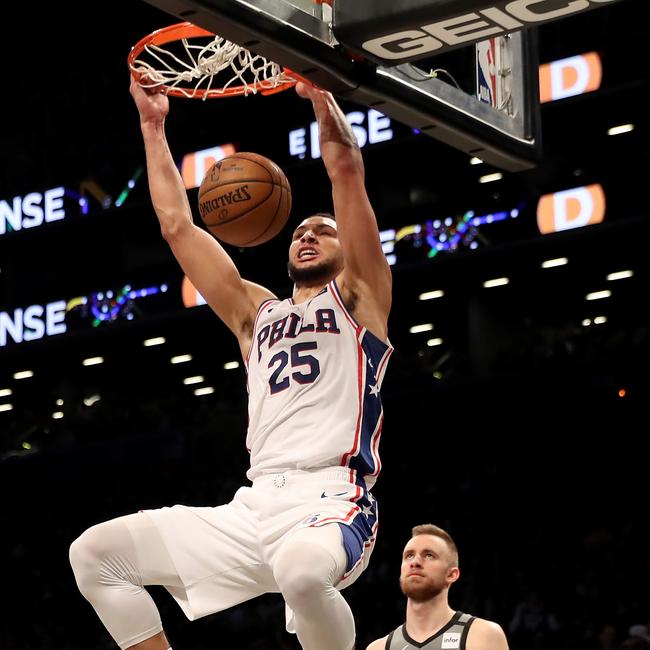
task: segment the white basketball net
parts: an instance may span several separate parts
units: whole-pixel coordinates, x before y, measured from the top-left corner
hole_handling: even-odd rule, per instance
[[[202,97],[204,99],[211,95],[228,94],[227,90],[233,86],[242,86],[241,95],[254,94],[261,90],[272,89],[288,82],[295,82],[295,79],[286,74],[279,65],[219,36],[215,36],[211,42],[206,45],[192,45],[185,39],[180,40],[189,62],[184,61],[175,54],[162,46],[147,44],[140,57],[146,53],[156,61],[151,63],[139,57],[131,65],[131,70],[139,76],[141,85],[146,88],[166,87],[175,90],[188,98]],[[221,79],[226,78],[229,71],[232,76],[224,83],[220,83],[220,87],[213,88],[216,76],[222,73]]]

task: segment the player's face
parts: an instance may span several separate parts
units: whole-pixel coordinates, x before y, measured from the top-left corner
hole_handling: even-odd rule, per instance
[[[432,599],[447,589],[459,577],[459,571],[457,567],[453,566],[452,555],[445,541],[437,536],[423,534],[413,537],[405,547],[402,558],[400,578],[400,586],[404,594],[409,598],[417,602],[421,602]]]
[[[307,219],[294,231],[289,251],[289,261],[288,265],[290,279],[299,284],[314,285],[328,282],[343,269],[343,252],[337,235],[336,224],[332,220],[325,217],[312,217]]]

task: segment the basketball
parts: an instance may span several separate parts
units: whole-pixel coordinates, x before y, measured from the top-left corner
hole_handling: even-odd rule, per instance
[[[240,152],[224,158],[213,165],[206,174],[200,186],[198,195],[200,216],[208,230],[219,240],[240,247],[256,246],[268,241],[277,235],[287,222],[292,202],[290,185],[284,173],[274,162],[258,154],[246,152]]]

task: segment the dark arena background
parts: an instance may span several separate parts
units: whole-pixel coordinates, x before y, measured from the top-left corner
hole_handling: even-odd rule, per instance
[[[385,419],[380,449],[383,468],[374,492],[380,504],[380,534],[369,568],[345,593],[356,617],[358,650],[403,622],[404,602],[398,583],[401,550],[413,525],[430,521],[450,531],[459,545],[462,577],[449,593],[451,606],[500,623],[513,650],[609,650],[650,648],[650,556],[647,447],[650,350],[649,162],[647,0],[626,0],[538,28],[540,62],[556,93],[541,104],[543,158],[535,168],[514,173],[496,169],[357,104],[340,103],[356,122],[366,162],[367,185],[394,275],[394,302],[388,332],[395,349],[383,387]],[[126,56],[137,39],[176,20],[146,3],[117,0],[91,7],[67,3],[37,9],[25,2],[2,7],[4,33],[14,32],[20,44],[3,39],[0,49],[5,63],[0,134],[0,523],[5,593],[0,633],[1,650],[83,650],[115,647],[75,584],[68,560],[68,546],[85,528],[111,517],[170,504],[217,505],[228,501],[245,478],[248,461],[244,440],[247,421],[245,375],[235,338],[189,288],[182,299],[182,273],[163,239],[149,199],[137,111],[129,95]],[[320,158],[314,158],[311,107],[290,91],[276,95],[207,102],[172,99],[166,130],[173,153],[186,170],[205,150],[228,145],[265,155],[283,167],[292,186],[294,204],[289,226],[273,241],[253,249],[228,248],[243,275],[285,297],[292,292],[285,265],[291,227],[312,212],[332,209],[330,186]],[[254,650],[298,648],[295,638],[284,632],[284,608],[280,595],[270,595],[190,624],[164,589],[153,590],[174,649],[236,648]],[[466,88],[473,83],[473,61],[460,51],[446,54],[439,64]],[[195,187],[188,195],[198,221]]]

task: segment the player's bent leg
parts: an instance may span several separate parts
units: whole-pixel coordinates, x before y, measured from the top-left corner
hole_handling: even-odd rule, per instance
[[[287,604],[294,614],[294,626],[299,640],[304,650],[350,650],[354,647],[355,627],[353,616],[349,606],[335,586],[346,570],[347,559],[338,525],[334,524],[317,528],[304,528],[293,534],[283,545],[276,556],[273,567],[274,577]]]
[[[91,527],[72,543],[70,550],[70,560],[77,583],[82,594],[91,604],[102,622],[121,649],[136,648],[140,650],[167,650],[169,645],[162,630],[161,620],[155,603],[143,585],[153,584],[148,567],[143,567],[141,558],[146,555],[156,558],[161,567],[159,571],[162,575],[170,574],[169,582],[175,583],[173,564],[167,555],[162,542],[156,534],[147,516],[142,513],[116,519]],[[132,528],[136,531],[135,539],[147,548],[137,549]]]

